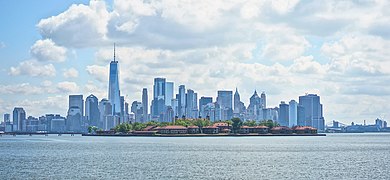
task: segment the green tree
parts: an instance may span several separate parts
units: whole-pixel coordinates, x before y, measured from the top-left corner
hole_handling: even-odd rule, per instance
[[[98,127],[94,126],[89,126],[88,128],[88,132],[89,134],[93,133],[97,133],[96,132],[98,129]]]
[[[267,121],[263,121],[258,124],[261,126],[266,126],[270,128],[270,129],[274,127],[281,126],[276,122],[275,122],[272,120],[265,120]]]
[[[140,123],[141,122],[136,122],[132,124],[132,129],[136,131],[140,131],[144,129],[145,127],[146,129],[146,124]]]
[[[132,125],[128,123],[123,123],[118,125],[114,128],[116,132],[126,133],[130,131],[131,129],[132,131]]]
[[[255,120],[249,120],[244,122],[243,121],[243,125],[253,127],[257,125],[257,124]]]
[[[242,126],[242,122],[240,118],[233,118],[231,119],[232,123],[232,129],[233,133],[238,133],[241,126]]]
[[[203,133],[203,127],[208,126],[212,123],[208,120],[204,119],[197,119],[195,120],[194,121],[194,125],[199,127],[200,133]]]

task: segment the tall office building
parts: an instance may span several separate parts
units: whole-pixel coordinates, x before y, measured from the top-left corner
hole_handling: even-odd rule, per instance
[[[204,97],[202,96],[199,100],[199,116],[202,118],[206,118],[207,114],[206,116],[205,109],[207,105],[212,103],[212,97]]]
[[[184,85],[180,85],[179,87],[179,91],[177,99],[178,99],[178,109],[179,113],[178,114],[179,118],[181,118],[186,115],[186,96],[185,87]]]
[[[118,61],[116,61],[115,50],[115,43],[114,45],[114,56],[113,61],[110,62],[109,80],[108,99],[109,100],[111,105],[112,105],[112,111],[113,115],[121,116],[121,101],[120,97],[119,80],[119,76]]]
[[[102,99],[99,103],[100,119],[100,123],[102,126],[101,128],[105,129],[103,130],[108,130],[112,128],[115,124],[114,119],[115,121],[112,111],[112,107],[110,101],[106,99]]]
[[[197,93],[190,89],[187,90],[186,99],[186,115],[184,115],[188,118],[198,118],[198,114],[197,99]]]
[[[9,123],[8,124],[11,122],[10,121],[10,114],[6,113],[4,115],[4,119],[3,119],[5,124]]]
[[[156,78],[154,79],[153,94],[152,107],[151,109],[152,119],[162,121],[166,110],[165,100],[166,98],[166,79],[164,78]]]
[[[174,83],[172,82],[166,82],[165,89],[165,105],[168,106],[172,106],[171,103],[174,98],[173,95],[174,97]]]
[[[178,103],[179,105],[178,100],[179,99],[172,99],[171,103],[172,111],[173,109],[173,114],[175,118],[179,118],[179,114],[177,113],[179,113],[178,108]]]
[[[26,117],[26,113],[23,108],[19,107],[15,107],[13,111],[13,131],[25,131],[26,129],[26,123],[25,125]]]
[[[299,104],[297,106],[297,125],[300,126],[304,126],[306,125],[305,120],[305,110],[303,106]]]
[[[278,123],[282,126],[289,126],[289,105],[287,104],[283,101],[279,104],[279,106]]]
[[[133,112],[135,117],[135,119],[134,117],[135,122],[142,122],[143,124],[142,114],[143,116],[143,111],[142,102],[134,101],[131,106],[131,112]]]
[[[148,122],[148,93],[147,88],[143,88],[142,93],[142,103],[143,111],[142,118],[142,122]]]
[[[219,105],[221,109],[221,119],[219,120],[228,120],[232,118],[233,114],[232,101],[233,95],[232,91],[218,91],[217,94],[217,102]]]
[[[320,96],[319,96],[315,94],[307,94],[304,96],[299,96],[299,105],[303,106],[305,115],[305,125],[314,127],[318,129],[319,131],[323,131],[325,127],[325,124],[323,114],[323,107],[321,103],[320,102]]]
[[[94,126],[99,127],[103,126],[100,123],[100,115],[98,103],[98,98],[92,94],[88,96],[85,101],[85,118],[89,126]]]
[[[234,108],[233,112],[235,117],[240,117],[243,112],[245,111],[245,106],[243,102],[241,102],[239,92],[238,94],[238,90],[236,87],[236,90],[234,94]]]
[[[84,112],[83,114],[84,108],[84,104],[83,95],[69,95],[69,106],[67,116],[66,127],[67,125],[67,130],[71,132],[82,132],[84,124],[83,122]]]
[[[268,107],[265,106],[267,105],[266,102],[266,96],[265,92],[262,92],[261,97],[260,96],[261,100],[262,105],[261,103],[263,109]]]
[[[289,103],[289,127],[297,126],[298,124],[298,104],[295,100],[291,100]]]
[[[69,95],[69,107],[77,107],[82,111],[81,114],[82,118],[84,115],[84,104],[83,95]]]

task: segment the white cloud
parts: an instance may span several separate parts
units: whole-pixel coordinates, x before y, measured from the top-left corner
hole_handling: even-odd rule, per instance
[[[107,83],[108,81],[108,66],[107,66],[92,65],[88,66],[86,68],[87,73],[89,74],[96,79],[102,83]]]
[[[66,48],[58,46],[50,39],[46,39],[44,40],[40,40],[36,41],[34,45],[31,47],[30,52],[33,57],[34,57],[39,61],[44,61],[61,62],[65,61],[66,57],[66,52],[67,52]]]
[[[79,74],[80,73],[76,70],[78,69],[72,68],[68,68],[70,69],[64,69],[63,76],[66,78],[77,78]]]
[[[79,92],[79,87],[75,82],[63,81],[64,82],[59,82],[57,85],[57,89],[62,93],[75,93]]]
[[[101,43],[105,40],[105,35],[108,29],[106,28],[109,17],[109,13],[107,11],[106,6],[104,1],[90,1],[90,5],[85,5],[81,4],[77,5],[72,5],[69,9],[62,13],[56,16],[51,17],[46,19],[42,19],[37,26],[41,34],[45,38],[50,38],[57,44],[62,46],[79,47],[83,47]]]
[[[0,49],[7,47],[6,46],[4,42],[0,42]]]
[[[26,75],[35,77],[38,76],[54,76],[56,75],[56,71],[55,67],[51,64],[43,64],[34,60],[26,60],[28,61],[24,61],[20,62],[18,66],[10,68],[9,74],[13,76],[18,75]]]

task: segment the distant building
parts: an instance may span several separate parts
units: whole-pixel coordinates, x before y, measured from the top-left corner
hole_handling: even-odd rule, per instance
[[[65,118],[56,118],[51,120],[51,128],[50,126],[51,132],[53,132],[59,133],[66,132],[66,122]]]
[[[143,121],[142,116],[143,118],[143,111],[142,102],[134,101],[131,106],[131,112],[133,112],[135,116],[135,119],[134,117],[135,122],[141,122]]]
[[[147,88],[143,88],[142,93],[142,105],[143,109],[142,122],[148,122],[148,93]]]
[[[289,126],[289,105],[287,104],[283,101],[279,104],[279,111],[278,120],[279,118],[278,122],[280,125],[281,126]]]
[[[264,113],[263,115],[263,110],[266,106],[265,105],[265,100],[258,96],[257,91],[255,90],[253,95],[250,98],[250,103],[247,109],[246,119],[249,120],[254,120],[258,121],[267,120],[265,117]],[[265,93],[264,93],[261,95],[265,97]]]
[[[154,81],[153,92],[152,109],[151,107],[152,120],[162,121],[164,119],[159,117],[165,116],[164,115],[166,110],[165,98],[166,100],[166,79],[164,78],[155,78]]]
[[[316,128],[320,131],[324,131],[325,125],[325,121],[323,115],[323,107],[321,103],[320,102],[320,96],[319,96],[315,94],[308,94],[304,96],[299,96],[299,105],[303,106],[305,114],[305,126],[310,126]]]
[[[6,113],[4,115],[4,119],[3,119],[5,124],[10,123],[11,122],[10,118],[10,114]]]
[[[71,132],[82,132],[84,127],[83,118],[83,103],[84,105],[83,95],[69,95],[69,107],[67,115],[67,120],[66,122],[67,130]]]
[[[181,118],[186,115],[186,96],[185,87],[184,85],[180,85],[179,88],[179,92],[177,97],[178,101],[178,114],[179,118]]]
[[[115,119],[112,112],[112,106],[110,102],[106,99],[102,99],[99,103],[100,120],[100,124],[103,125],[99,128],[102,128],[104,130],[109,130],[114,127],[115,123]]]
[[[116,61],[115,52],[115,44],[114,47],[114,56],[113,61],[110,62],[109,80],[108,91],[108,99],[111,105],[112,109],[112,115],[116,116],[120,116],[121,114],[121,101],[120,97],[119,80],[119,74],[118,61]]]
[[[198,118],[199,114],[198,116],[197,96],[197,93],[190,89],[187,90],[186,99],[186,118]]]
[[[219,120],[227,120],[231,119],[233,115],[232,98],[232,91],[225,91],[221,90],[217,92],[218,96],[217,97],[217,102],[220,106],[221,110],[221,119]]]
[[[19,107],[15,107],[13,111],[13,131],[25,131],[26,129],[26,123],[25,125],[26,117],[26,113],[23,108]]]
[[[173,100],[174,90],[174,83],[172,82],[166,82],[165,89],[165,105],[167,106],[171,106],[172,98]]]
[[[241,102],[239,92],[238,94],[238,90],[236,87],[236,90],[234,94],[234,104],[233,102],[234,106],[233,115],[235,117],[240,117],[243,112],[245,111],[245,106],[243,102]]]
[[[101,124],[100,123],[100,114],[98,104],[98,98],[92,94],[86,98],[85,103],[85,117],[87,122],[89,126],[93,126],[100,127],[103,125]]]
[[[291,127],[299,125],[298,124],[298,104],[295,100],[291,100],[289,103],[289,125],[287,126]]]
[[[205,112],[205,109],[208,104],[212,103],[212,97],[204,97],[202,96],[199,100],[199,116],[202,118],[206,118],[207,116]]]

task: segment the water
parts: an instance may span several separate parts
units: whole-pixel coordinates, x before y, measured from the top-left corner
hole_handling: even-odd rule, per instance
[[[0,137],[0,179],[390,179],[390,134],[328,134],[328,137],[176,137],[112,137],[50,136],[4,136]]]

